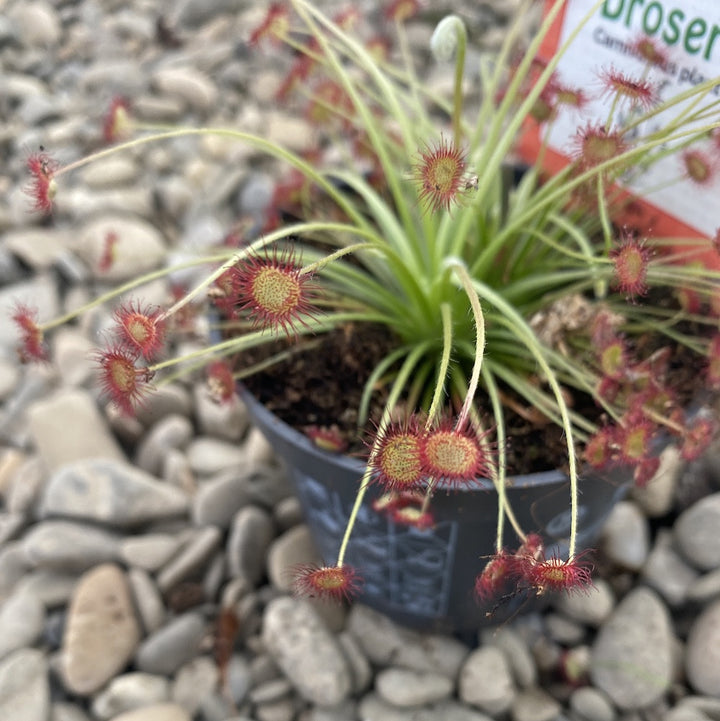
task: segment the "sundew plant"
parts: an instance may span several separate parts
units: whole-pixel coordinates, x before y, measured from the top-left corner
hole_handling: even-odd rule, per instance
[[[490,477],[497,491],[498,517],[496,551],[475,584],[482,600],[500,593],[508,581],[534,592],[587,587],[591,570],[576,545],[578,476],[584,463],[598,468],[625,465],[645,484],[659,467],[654,442],[661,432],[675,438],[685,458],[695,458],[712,438],[715,423],[708,413],[688,415],[671,382],[672,348],[696,358],[705,388],[720,388],[718,273],[700,261],[719,247],[720,238],[659,237],[632,223],[634,198],[616,184],[672,155],[684,164],[686,175],[701,185],[716,175],[720,120],[713,81],[700,83],[667,101],[660,101],[653,73],[668,57],[652,37],[638,38],[636,50],[647,67],[638,78],[608,66],[582,87],[570,86],[556,70],[577,29],[550,59],[538,53],[565,3],[551,3],[536,33],[523,45],[523,19],[536,3],[523,1],[497,55],[481,54],[478,68],[466,68],[468,38],[464,20],[453,14],[441,20],[431,39],[431,52],[452,79],[452,92],[441,98],[415,70],[404,23],[419,11],[417,2],[396,0],[385,9],[385,21],[396,31],[396,50],[351,8],[331,18],[306,0],[293,0],[287,5],[275,3],[248,40],[258,53],[285,46],[291,65],[277,99],[302,108],[324,139],[316,155],[302,156],[240,128],[169,128],[148,126],[133,116],[131,102],[114,102],[105,126],[108,148],[61,167],[45,149],[29,157],[34,205],[46,211],[62,201],[63,175],[102,157],[181,136],[220,135],[245,144],[278,162],[278,183],[264,229],[235,248],[219,250],[216,269],[167,308],[150,307],[139,300],[118,304],[110,343],[95,356],[101,384],[111,400],[128,413],[175,368],[209,364],[211,383],[221,397],[231,397],[237,378],[265,367],[347,324],[382,326],[394,341],[367,378],[358,412],[357,437],[369,438],[366,468],[336,561],[298,571],[297,589],[315,595],[344,598],[359,589],[363,572],[343,560],[366,489],[376,483],[384,491],[376,511],[421,529],[433,526],[432,497]],[[565,449],[556,464],[568,471],[572,517],[567,559],[548,555],[534,529],[521,529],[505,497],[512,415],[521,408],[531,423],[557,425]],[[519,138],[532,131],[545,138],[565,111],[577,114],[571,162],[553,174],[546,172],[542,142],[535,163],[510,173]],[[168,352],[174,320],[200,297],[207,297],[221,318],[222,340],[182,358]],[[15,313],[25,359],[45,357],[47,332],[100,302],[106,303],[173,269],[165,269],[126,284],[66,317],[40,323],[32,308],[20,306]],[[283,351],[236,373],[230,361],[253,348],[282,340]],[[583,106],[593,94],[604,97],[608,116],[601,122],[583,120]],[[507,524],[520,542],[517,550],[507,550]],[[647,132],[648,120],[663,113],[663,126]],[[381,397],[384,411],[371,418],[372,400]],[[466,87],[475,89],[478,102],[467,107]],[[324,447],[333,447],[332,432],[317,435]],[[586,23],[603,3],[588,4]]]

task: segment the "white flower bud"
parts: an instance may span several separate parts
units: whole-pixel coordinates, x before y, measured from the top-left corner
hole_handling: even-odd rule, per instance
[[[430,41],[430,49],[437,62],[446,62],[451,60],[456,50],[459,35],[463,30],[463,21],[456,15],[448,15],[439,22],[432,35]]]

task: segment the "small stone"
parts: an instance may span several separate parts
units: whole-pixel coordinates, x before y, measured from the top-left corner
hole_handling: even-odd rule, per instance
[[[660,529],[656,536],[655,544],[642,570],[642,576],[645,581],[662,595],[668,605],[675,608],[680,606],[685,602],[689,588],[699,576],[698,572],[686,562],[684,558],[676,551],[673,545],[672,532],[668,529]]]
[[[16,591],[0,605],[0,659],[25,646],[32,646],[41,635],[45,621],[45,609],[38,597],[25,590],[21,589]]]
[[[309,528],[305,524],[294,527],[275,539],[268,551],[267,563],[268,575],[272,584],[281,591],[291,591],[294,578],[293,569],[303,565],[317,563],[319,558],[310,534]]]
[[[232,577],[242,576],[253,586],[257,584],[264,574],[267,553],[275,534],[272,519],[266,511],[254,505],[248,505],[238,511],[233,521],[227,544],[227,553],[228,571]]]
[[[219,546],[222,539],[221,530],[212,525],[194,532],[192,537],[178,553],[157,575],[158,588],[164,593],[172,589],[206,563]]]
[[[416,707],[446,699],[452,692],[454,684],[451,680],[442,675],[399,668],[390,668],[379,671],[375,681],[375,688],[381,698],[398,707]]]
[[[161,676],[137,672],[117,676],[99,693],[93,699],[91,708],[93,715],[104,721],[124,712],[147,705],[168,701],[170,697],[169,681]]]
[[[3,234],[4,246],[34,270],[47,270],[53,267],[65,252],[68,240],[68,231],[46,228],[29,228],[14,229]]]
[[[35,402],[28,410],[28,421],[35,445],[47,469],[52,473],[61,469],[63,465],[90,458],[102,458],[106,460],[124,461],[125,456],[117,442],[112,436],[94,401],[87,392],[79,390],[62,390],[46,399]],[[72,423],[61,422],[57,420],[72,418]]]
[[[720,601],[715,601],[702,612],[691,627],[688,637],[685,656],[685,668],[687,677],[690,684],[696,691],[711,696],[720,696]]]
[[[302,523],[304,518],[302,507],[299,500],[296,496],[289,496],[278,503],[273,509],[273,518],[276,526],[281,533],[289,529]]]
[[[12,513],[17,513],[29,516],[35,516],[35,507],[44,487],[46,479],[46,471],[40,459],[35,456],[26,460],[18,470],[6,494],[6,509]]]
[[[278,143],[291,150],[299,152],[305,151],[312,146],[314,133],[311,125],[301,117],[296,117],[281,111],[275,111],[267,113],[265,128],[265,138],[272,143]]]
[[[23,541],[10,541],[0,548],[0,600],[12,594],[16,586],[20,581],[26,575],[32,564],[28,559]]]
[[[9,397],[19,383],[21,373],[17,363],[6,359],[0,358],[0,402],[6,402]]]
[[[194,498],[196,494],[197,488],[194,475],[184,453],[171,448],[165,455],[163,461],[163,466],[160,473],[160,477],[167,483],[184,491],[189,497]]]
[[[481,637],[484,644],[493,645],[502,650],[512,670],[515,681],[522,688],[527,688],[536,684],[538,675],[537,668],[528,644],[519,632],[510,626],[495,628],[488,628],[483,632]]]
[[[136,416],[139,422],[146,428],[156,425],[160,420],[169,415],[175,414],[189,417],[192,412],[192,402],[189,392],[184,386],[175,383],[161,386],[156,389],[144,399],[142,404],[136,410]]]
[[[173,99],[181,101],[189,107],[202,111],[206,111],[216,103],[218,92],[217,88],[209,77],[191,67],[168,67],[157,70],[152,77],[152,83],[160,93],[168,96]]]
[[[422,633],[402,628],[382,614],[359,603],[354,603],[350,610],[347,627],[369,660],[377,665],[384,666],[391,665],[422,671],[441,673],[451,679],[456,678],[470,651],[463,643],[447,635]]]
[[[296,714],[296,705],[292,699],[283,699],[278,701],[270,702],[258,705],[255,712],[258,721],[293,721]]]
[[[159,481],[148,474],[126,463],[104,458],[90,458],[64,466],[51,476],[44,493],[40,511],[41,517],[60,516],[99,522],[122,528],[128,528],[149,522],[182,516],[188,509],[188,498],[182,491]]]
[[[602,691],[588,686],[574,690],[571,695],[569,701],[570,709],[578,716],[585,721],[614,721],[616,714],[614,709],[608,698]]]
[[[601,628],[593,645],[590,672],[593,683],[607,694],[616,706],[624,710],[640,709],[649,705],[661,698],[669,686],[672,679],[674,640],[672,627],[667,609],[654,591],[641,587],[632,591],[622,600],[608,620]]]
[[[88,362],[96,348],[89,338],[80,330],[69,327],[62,327],[53,333],[53,355],[54,361],[57,366],[64,385],[78,388],[84,385],[90,385],[94,380],[94,369],[92,363]]]
[[[681,514],[675,522],[674,527],[675,540],[684,557],[694,566],[702,570],[711,570],[720,568],[720,535],[717,530],[720,525],[720,493],[715,493],[699,500]]]
[[[198,423],[200,431],[203,435],[236,442],[240,440],[246,432],[249,424],[249,420],[246,408],[238,398],[234,398],[231,402],[219,403],[211,398],[206,386],[197,386],[195,392],[195,404]]]
[[[0,718],[15,721],[47,721],[50,711],[50,691],[48,679],[48,665],[44,654],[40,650],[24,648],[16,651],[0,661]]]
[[[720,598],[720,568],[704,574],[691,583],[687,590],[686,597],[688,601],[705,605]]]
[[[647,517],[652,518],[658,518],[664,516],[672,510],[674,502],[675,492],[680,474],[685,463],[680,456],[680,451],[676,445],[669,445],[659,455],[660,465],[655,475],[646,485],[641,487],[636,485],[632,487],[632,498],[636,501]]]
[[[353,635],[346,631],[342,631],[337,636],[341,649],[347,661],[351,672],[352,680],[352,689],[354,694],[359,694],[365,691],[371,685],[373,678],[373,670],[367,658],[362,651],[358,643]]]
[[[143,629],[149,634],[159,629],[165,621],[166,611],[161,595],[154,581],[147,572],[137,568],[131,568],[128,573],[128,577],[132,590],[134,600],[136,605]]]
[[[97,189],[129,184],[136,180],[140,172],[138,165],[133,159],[127,156],[115,156],[102,159],[95,162],[83,169],[82,176],[83,183],[90,188]]]
[[[304,601],[287,597],[281,597],[269,602],[263,620],[262,638],[267,650],[303,698],[312,703],[322,706],[335,706],[347,698],[351,689],[351,679],[350,670],[336,640],[324,625],[312,607]]]
[[[639,571],[645,562],[649,552],[650,532],[647,519],[635,503],[628,501],[621,501],[612,510],[606,522],[602,532],[602,542],[603,550],[611,561],[629,570]]]
[[[158,267],[165,257],[166,251],[165,241],[159,231],[150,223],[134,215],[106,212],[101,217],[91,219],[78,229],[73,248],[86,263],[98,279],[111,282],[120,282],[140,276]],[[117,239],[113,247],[113,262],[109,268],[103,269],[101,262],[109,234]],[[120,191],[94,191],[99,198],[103,193],[115,193],[119,201],[131,200],[126,190]],[[102,200],[105,207],[109,205],[119,208],[124,207],[108,196]],[[87,208],[94,203],[90,197],[84,199]],[[139,201],[144,205],[144,195]],[[139,205],[133,201],[132,205]]]
[[[71,573],[60,573],[48,570],[39,569],[25,575],[17,587],[17,592],[25,592],[36,597],[45,608],[52,608],[67,605],[72,597],[77,581],[76,575]]]
[[[491,717],[485,714],[453,701],[446,701],[426,709],[418,710],[412,718],[412,721],[446,721],[491,721]]]
[[[586,630],[582,624],[558,613],[550,612],[545,615],[545,624],[547,633],[551,640],[566,646],[573,646],[581,643],[585,637]]]
[[[191,716],[179,705],[172,703],[161,703],[144,706],[140,708],[125,712],[113,718],[112,721],[192,721]]]
[[[68,690],[79,695],[88,695],[97,690],[124,667],[134,652],[140,637],[140,627],[135,617],[127,581],[123,572],[116,565],[106,564],[97,567],[86,573],[79,581],[70,604],[62,646],[63,662],[63,680]]]
[[[152,572],[156,571],[170,560],[180,548],[181,543],[179,537],[168,534],[155,533],[127,537],[122,540],[120,546],[121,557],[128,565]]]
[[[164,459],[170,449],[182,449],[186,447],[194,435],[194,430],[191,422],[187,417],[177,414],[171,414],[158,421],[143,438],[138,449],[136,461],[139,467],[151,474],[156,475],[162,470]]]
[[[614,607],[615,601],[613,592],[609,584],[602,577],[594,580],[593,586],[588,589],[586,593],[560,594],[554,602],[556,608],[571,619],[588,625],[597,628],[608,618]]]
[[[707,717],[716,721],[720,718],[720,698],[715,697],[688,695],[678,701],[677,708],[687,708],[693,710],[698,711]]]
[[[275,456],[274,449],[258,427],[251,427],[243,446],[243,450],[246,455],[247,461],[250,467],[257,468],[273,464]]]
[[[26,517],[20,513],[10,513],[0,512],[0,547],[9,541],[18,537],[21,531],[27,523]],[[2,596],[1,591],[0,596]]]
[[[417,709],[400,709],[393,706],[381,698],[378,694],[371,692],[362,698],[359,705],[359,717],[364,721],[414,721],[417,717]]]
[[[172,686],[172,700],[180,705],[191,715],[195,715],[200,708],[204,699],[215,691],[218,686],[219,678],[218,665],[210,658],[206,656],[200,656],[189,661],[182,666],[175,675]]]
[[[303,721],[346,721],[359,718],[356,701],[348,700],[337,706],[329,708],[313,707],[308,711],[307,717],[303,716]],[[231,721],[240,721],[238,718]]]
[[[57,702],[52,704],[50,717],[51,721],[91,721],[89,716],[84,713],[77,705],[67,702]]]
[[[248,694],[252,684],[252,678],[250,666],[246,658],[238,654],[233,654],[227,666],[226,681],[226,687],[232,699],[236,706],[240,706],[245,700]]]
[[[64,521],[45,521],[32,527],[22,539],[22,549],[28,564],[58,571],[83,571],[102,563],[119,560],[119,536],[89,525]]]
[[[196,656],[206,632],[206,625],[203,616],[198,613],[192,612],[179,616],[171,621],[144,640],[140,646],[136,655],[136,664],[139,669],[146,672],[164,675],[172,675],[185,663]]]
[[[472,651],[461,668],[459,679],[459,694],[462,701],[476,707],[493,716],[502,714],[509,710],[515,698],[516,692],[510,667],[503,653],[497,648],[490,646],[485,646]]]
[[[675,707],[668,710],[663,717],[663,721],[710,721],[710,717],[700,711],[699,709],[686,706],[684,707]]]
[[[244,471],[239,470],[221,474],[216,477],[201,482],[193,500],[192,516],[193,522],[197,525],[213,525],[223,528],[228,528],[237,512],[244,506],[251,502],[250,488],[253,482],[251,474]]]
[[[248,461],[247,456],[243,448],[234,443],[214,438],[200,436],[192,440],[187,449],[187,456],[193,471],[198,474],[207,476],[222,471],[235,468],[244,469],[248,467]]]
[[[515,698],[512,704],[510,714],[513,721],[552,721],[556,719],[562,708],[560,704],[551,696],[543,690],[536,687],[521,690]]]
[[[249,696],[251,703],[260,704],[274,702],[291,695],[293,688],[289,681],[284,678],[270,680],[260,684],[251,690]]]
[[[57,12],[51,5],[40,0],[29,2],[24,2],[14,6],[9,16],[15,23],[20,41],[27,47],[49,48],[58,44],[62,37],[62,25]]]

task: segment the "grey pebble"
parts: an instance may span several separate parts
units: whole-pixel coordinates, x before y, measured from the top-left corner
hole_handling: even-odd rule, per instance
[[[653,548],[642,570],[642,578],[651,586],[660,593],[669,606],[674,608],[682,605],[685,601],[690,588],[700,575],[674,548],[671,529],[660,529],[657,534]]]
[[[485,646],[472,651],[465,661],[460,671],[459,680],[459,695],[462,701],[478,708],[482,711],[493,716],[503,714],[509,710],[516,696],[516,690],[511,669],[502,651],[492,646]]]
[[[104,721],[124,712],[147,705],[168,701],[170,697],[170,685],[167,679],[161,676],[139,672],[131,672],[115,677],[93,698],[91,706],[92,713],[98,718]]]
[[[162,470],[168,451],[178,449],[184,449],[193,437],[194,430],[191,422],[187,417],[177,414],[170,414],[158,421],[142,439],[137,451],[136,460],[138,466],[150,474],[159,475]]]
[[[150,634],[158,630],[164,622],[166,617],[166,609],[161,595],[153,578],[144,570],[137,568],[130,568],[128,572],[128,579],[132,590],[134,602],[143,628],[146,633]]]
[[[415,707],[437,702],[448,698],[453,691],[454,685],[450,679],[442,675],[429,672],[420,672],[407,669],[391,667],[378,672],[375,681],[375,688],[380,697],[389,703],[402,708]]]
[[[649,552],[650,540],[650,531],[647,519],[636,504],[631,501],[621,501],[612,510],[603,528],[602,535],[602,548],[610,560],[630,570],[639,571],[645,562]]]
[[[292,684],[285,678],[280,678],[267,681],[255,687],[250,691],[249,698],[252,703],[259,704],[271,703],[279,700],[291,695],[293,688]]]
[[[679,516],[674,525],[675,539],[682,554],[694,566],[702,570],[712,570],[720,567],[720,535],[718,531],[720,524],[720,493],[715,493],[701,499],[688,508]]]
[[[66,465],[51,476],[44,493],[40,511],[43,517],[64,517],[99,522],[121,528],[130,528],[147,522],[183,516],[188,508],[188,497],[181,491],[126,463],[102,458],[93,458]]]
[[[594,582],[592,587],[586,593],[560,594],[554,602],[556,608],[572,620],[597,628],[608,618],[615,605],[615,597],[610,585],[603,578],[598,578]]]
[[[275,530],[271,516],[267,511],[254,505],[248,505],[238,511],[233,520],[227,543],[227,556],[228,570],[231,576],[235,577],[239,576],[247,579],[248,583],[253,586],[259,582],[265,571],[266,557],[269,548],[275,536]]]
[[[710,696],[720,696],[720,601],[715,601],[702,612],[695,620],[688,635],[685,657],[685,668],[688,680],[693,689],[700,693]]]
[[[321,706],[335,706],[348,697],[351,689],[351,674],[346,660],[336,640],[310,605],[304,601],[287,597],[281,597],[269,602],[264,615],[262,637],[268,652],[304,699]]]
[[[193,500],[192,517],[196,525],[214,525],[228,529],[238,509],[253,503],[269,509],[279,500],[286,497],[290,492],[287,483],[276,471],[243,463],[235,469],[222,472],[201,482]]]
[[[320,560],[310,534],[309,528],[305,524],[292,528],[274,539],[268,550],[267,561],[267,570],[270,580],[275,587],[283,591],[291,591],[293,582],[295,568],[302,565],[316,563]]]
[[[229,402],[219,403],[212,399],[206,387],[202,386],[196,386],[194,397],[195,401],[195,411],[199,428],[202,434],[224,440],[236,442],[240,440],[246,432],[249,424],[249,418],[244,404],[236,397]]]
[[[171,696],[172,700],[182,706],[188,713],[195,715],[202,705],[204,699],[209,696],[217,689],[219,678],[219,672],[217,664],[209,656],[199,656],[188,661],[179,668],[175,675],[172,683]]]
[[[351,673],[352,687],[353,694],[359,694],[367,690],[372,682],[373,678],[373,669],[371,665],[354,636],[347,631],[343,631],[338,634],[337,638],[341,649],[347,661]]]
[[[165,675],[172,675],[185,663],[197,655],[206,632],[206,624],[203,616],[195,612],[189,612],[173,619],[145,639],[138,649],[136,656],[136,664],[139,670],[149,673]]]
[[[37,595],[30,593],[25,589],[16,591],[0,605],[0,659],[20,648],[33,645],[41,635],[45,621],[45,608]]]
[[[180,548],[181,540],[175,535],[160,533],[150,533],[141,535],[134,535],[123,538],[120,545],[120,551],[123,561],[130,566],[152,572],[156,571],[170,560]]]
[[[120,555],[120,536],[91,525],[66,521],[47,520],[32,527],[22,539],[22,549],[28,564],[58,571],[73,571],[80,572],[103,562],[118,560]]]
[[[61,391],[33,404],[28,412],[29,425],[35,444],[46,467],[52,473],[59,471],[67,464],[92,458],[101,457],[108,460],[124,461],[124,454],[100,414],[94,401],[87,392],[77,389],[70,389]],[[73,424],[63,423],[58,419],[73,418]]]
[[[533,686],[537,681],[538,673],[537,666],[527,643],[520,633],[511,626],[494,629],[486,629],[481,635],[483,643],[493,645],[502,650],[511,668],[515,680],[520,688],[527,688]]]
[[[616,713],[608,697],[600,690],[590,687],[582,687],[573,691],[569,699],[569,706],[572,711],[585,721],[613,721],[616,717]]]
[[[562,709],[561,704],[541,688],[535,687],[520,690],[514,699],[510,710],[510,714],[513,721],[552,721],[557,718]]]
[[[366,656],[373,663],[383,666],[394,665],[421,671],[433,671],[444,675],[452,679],[456,678],[470,651],[466,645],[452,637],[440,634],[429,634],[402,628],[387,617],[372,609],[359,603],[354,603],[348,616],[347,630],[351,633]]]
[[[48,664],[45,656],[40,650],[24,648],[16,651],[0,661],[0,718],[21,721],[47,721],[50,710],[50,690],[48,676]]]
[[[221,530],[213,526],[209,526],[193,532],[192,536],[176,555],[157,573],[157,585],[161,592],[165,593],[173,588],[203,566],[219,546],[222,539]]]
[[[234,443],[206,436],[200,436],[194,438],[187,446],[187,456],[192,470],[199,475],[208,476],[222,471],[231,470],[236,468],[243,469],[247,467],[249,461],[243,448]]]
[[[590,673],[594,685],[603,690],[620,709],[631,710],[645,707],[661,698],[671,683],[673,664],[674,636],[668,610],[655,592],[647,588],[639,587],[630,592],[620,603],[600,630],[593,646]]]

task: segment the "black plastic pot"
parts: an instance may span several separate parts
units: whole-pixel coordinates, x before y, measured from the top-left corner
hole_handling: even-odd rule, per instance
[[[489,479],[473,490],[436,493],[432,506],[437,525],[427,531],[399,525],[374,511],[370,505],[380,492],[371,486],[356,522],[345,561],[359,569],[365,582],[359,600],[406,626],[453,633],[502,622],[534,601],[524,591],[496,607],[479,605],[473,595],[474,580],[494,551],[497,516],[497,497]],[[286,464],[320,555],[325,562],[334,562],[364,469],[361,459],[329,453],[317,448],[307,437],[284,423],[253,398],[246,390],[240,391],[251,417]],[[542,534],[552,554],[552,546],[562,555],[566,550],[570,521],[568,476],[558,471],[511,478],[507,496],[523,530]],[[624,495],[632,479],[626,469],[617,469],[605,475],[586,473],[580,480],[578,547],[592,545],[612,507]]]

